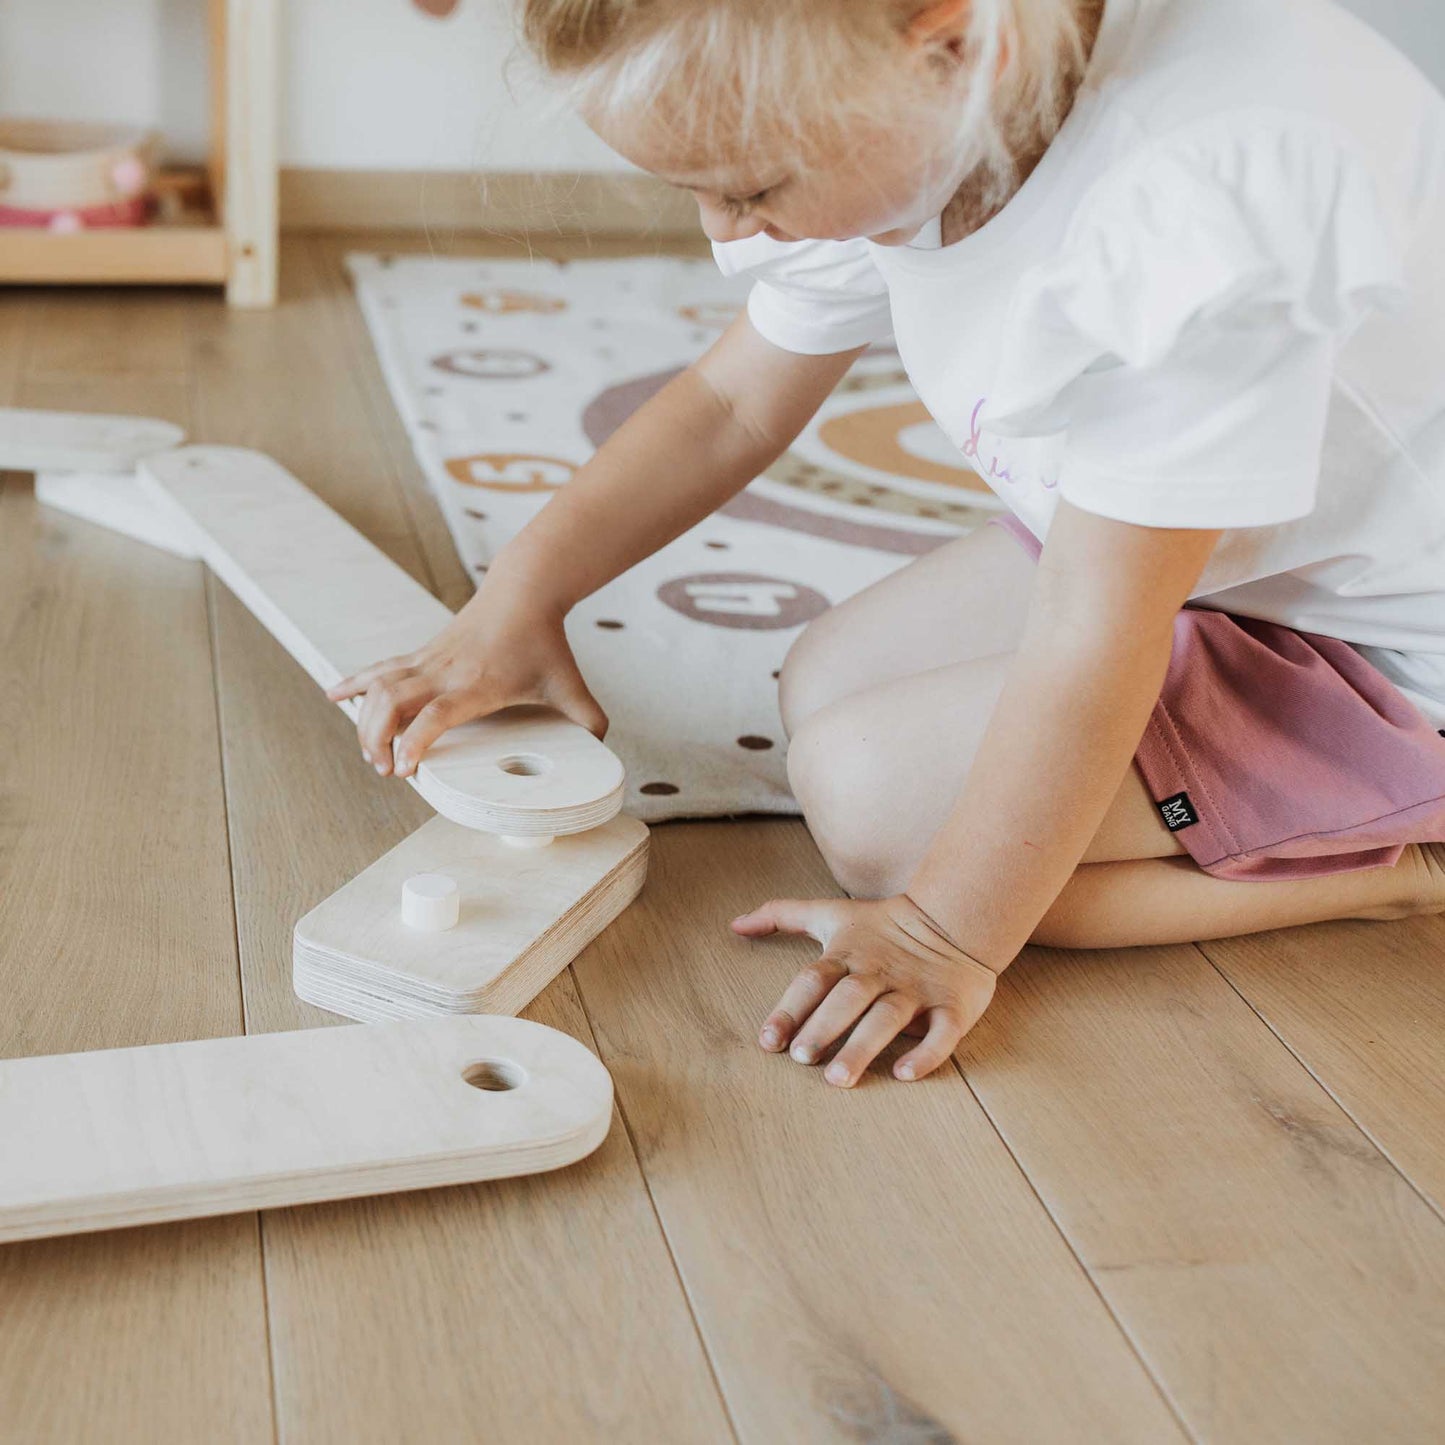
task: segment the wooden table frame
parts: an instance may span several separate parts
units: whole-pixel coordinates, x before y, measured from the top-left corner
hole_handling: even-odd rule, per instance
[[[230,306],[267,308],[275,303],[277,283],[277,81],[279,0],[210,0],[211,138],[208,161],[204,169],[162,171],[157,186],[180,200],[181,214],[144,227],[99,229],[66,234],[24,229],[0,232],[0,283],[162,284],[223,283]]]

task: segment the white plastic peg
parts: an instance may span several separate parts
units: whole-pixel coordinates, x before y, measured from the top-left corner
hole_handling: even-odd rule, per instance
[[[427,873],[414,875],[404,882],[402,890],[402,917],[404,925],[421,931],[438,932],[449,930],[458,923],[460,895],[456,881],[447,875]]]

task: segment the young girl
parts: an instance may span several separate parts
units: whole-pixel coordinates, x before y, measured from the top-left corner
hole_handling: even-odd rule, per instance
[[[331,696],[364,695],[358,735],[379,772],[406,775],[443,729],[515,702],[548,702],[601,736],[607,722],[570,655],[562,624],[570,606],[716,509],[782,453],[867,345],[892,336],[918,396],[1010,510],[823,614],[795,642],[780,678],[790,780],[817,843],[850,899],[770,901],[732,924],[744,936],[803,931],[824,945],[762,1026],[761,1045],[810,1065],[842,1040],[825,1078],[849,1086],[901,1032],[923,1037],[893,1065],[897,1078],[918,1079],[947,1059],[1022,946],[1103,947],[1196,940],[1337,918],[1391,919],[1445,909],[1445,203],[1445,101],[1406,60],[1328,0],[522,0],[525,37],[603,140],[647,170],[694,193],[721,270],[755,278],[745,311],[707,354],[638,410],[495,561],[476,597],[428,647],[348,678]]]

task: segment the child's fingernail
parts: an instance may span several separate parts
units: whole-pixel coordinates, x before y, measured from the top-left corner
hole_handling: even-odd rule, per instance
[[[765,1047],[774,1048],[779,1044],[781,1036],[777,1028],[769,1025],[763,1029],[760,1036],[761,1042]]]
[[[363,748],[362,753],[363,758],[368,762],[372,762],[372,758],[370,753],[367,749]]]
[[[831,1084],[845,1084],[849,1082],[849,1075],[847,1069],[838,1062],[833,1062],[825,1072],[825,1077]]]
[[[906,1081],[911,1080],[915,1077],[915,1070],[912,1064],[904,1063],[898,1069],[897,1074],[899,1078]]]
[[[791,1057],[797,1062],[804,1064],[812,1064],[816,1056],[812,1049],[802,1044],[795,1044],[791,1051]]]
[[[380,762],[378,762],[374,765],[376,773],[384,775],[387,770],[384,764]]]

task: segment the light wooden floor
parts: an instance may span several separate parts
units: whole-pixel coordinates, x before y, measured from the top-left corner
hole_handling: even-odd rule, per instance
[[[0,1438],[7,1442],[788,1442],[1440,1442],[1445,1425],[1445,919],[1336,924],[1196,946],[1024,956],[951,1069],[913,1087],[878,1078],[847,1094],[752,1042],[763,1013],[815,944],[791,939],[749,948],[725,921],[768,895],[834,891],[801,822],[748,819],[659,826],[644,895],[529,1011],[595,1047],[615,1075],[620,1113],[600,1153],[555,1176],[0,1249]],[[0,1052],[26,1055],[336,1023],[289,990],[289,932],[296,918],[425,819],[419,798],[360,765],[347,723],[202,569],[35,508],[28,477],[6,477],[0,505]],[[229,313],[206,292],[0,292],[0,404],[151,413],[185,425],[193,437],[268,450],[455,607],[468,589],[389,402],[339,264],[344,245],[424,248],[426,240],[291,238],[275,313]],[[439,252],[487,249],[433,236]]]

